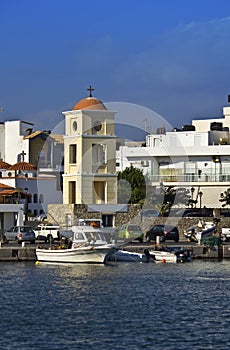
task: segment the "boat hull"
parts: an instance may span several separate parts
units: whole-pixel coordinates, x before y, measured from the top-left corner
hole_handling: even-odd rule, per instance
[[[179,251],[177,254],[172,252],[162,251],[148,251],[148,249],[146,249],[144,253],[144,254],[132,252],[124,250],[117,250],[112,258],[112,260],[123,262],[168,262],[173,263],[182,262],[188,261],[185,255],[181,253],[180,255]]]
[[[113,257],[113,260],[117,261],[126,262],[145,262],[147,261],[146,256],[145,254],[138,253],[126,251],[125,251],[120,250],[116,251]]]
[[[87,249],[83,250],[69,249],[62,249],[58,250],[52,249],[41,249],[37,248],[36,251],[37,259],[39,262],[68,263],[101,263],[101,264],[105,263],[108,257],[113,251],[111,248],[107,248]]]
[[[150,255],[150,256],[154,256],[155,261],[164,262],[177,263],[178,261],[177,256],[176,254],[163,251],[157,251],[153,250],[155,251],[149,251]]]

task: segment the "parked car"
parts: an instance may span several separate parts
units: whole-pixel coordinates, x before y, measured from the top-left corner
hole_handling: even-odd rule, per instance
[[[54,240],[60,240],[60,231],[59,233],[60,227],[58,226],[56,226],[44,224],[41,224],[34,228],[36,239],[40,240],[44,240],[46,242],[53,243]]]
[[[141,244],[143,241],[144,235],[140,226],[131,224],[125,224],[115,229],[115,236],[117,239],[132,240],[138,240]]]
[[[160,241],[163,242],[167,240],[172,240],[176,242],[180,241],[179,240],[179,233],[178,228],[172,225],[168,225],[158,224],[159,225],[154,225],[150,230],[146,232],[146,239],[148,242],[155,241],[156,241],[156,237],[159,236],[160,237]]]
[[[213,211],[210,209],[204,208],[206,209],[193,208],[189,208],[191,209],[181,209],[176,212],[174,216],[185,217],[213,217]]]
[[[140,212],[141,217],[157,217],[161,216],[159,211],[155,209],[142,209]]]
[[[22,242],[29,241],[32,243],[35,243],[35,239],[36,239],[34,230],[29,226],[13,226],[8,230],[3,233],[3,237],[2,238],[4,243],[6,243],[9,241],[16,241],[18,244]]]

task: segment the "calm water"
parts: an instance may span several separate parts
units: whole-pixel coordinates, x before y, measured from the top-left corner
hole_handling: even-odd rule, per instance
[[[58,349],[62,350],[69,349],[125,349],[129,350],[142,349],[230,349],[230,261],[212,262],[193,261],[185,264],[157,264],[121,263],[114,266],[83,265],[71,266],[36,265],[32,263],[0,263],[1,310],[0,325],[0,349],[36,349],[47,350]]]

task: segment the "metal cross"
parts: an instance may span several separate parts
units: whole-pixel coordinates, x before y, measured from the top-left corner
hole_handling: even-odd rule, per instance
[[[89,88],[86,89],[89,91],[89,97],[92,97],[92,91],[96,90],[93,88],[92,87],[90,84]]]
[[[24,151],[24,149],[21,154],[22,156],[22,160],[24,163],[24,158],[26,154]]]

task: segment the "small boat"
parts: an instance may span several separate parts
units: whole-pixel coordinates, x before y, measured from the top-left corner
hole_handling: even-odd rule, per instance
[[[120,249],[116,251],[112,257],[111,255],[111,260],[117,261],[128,262],[146,262],[146,255],[143,253],[132,252],[130,251],[124,250],[120,250]]]
[[[216,222],[203,222],[199,221],[199,223],[190,227],[186,230],[185,229],[184,234],[187,240],[191,242],[196,242],[201,243],[201,241],[203,238],[212,236],[216,231],[217,230],[217,226]]]
[[[186,262],[191,261],[192,255],[190,251],[188,250],[184,250],[179,247],[173,248],[172,249],[165,247],[164,247],[159,250],[151,250],[145,249],[143,253],[132,252],[130,251],[118,249],[111,257],[110,255],[110,260],[112,260],[122,262],[146,262],[144,263],[153,262],[171,263]]]
[[[183,249],[180,247],[164,247],[166,246],[162,247],[157,250],[152,250],[148,251],[146,248],[145,252],[146,256],[151,259],[151,258],[155,260],[155,262],[166,262],[177,263],[190,262],[192,259],[192,251],[188,249]]]
[[[148,249],[145,249],[146,259],[147,257],[147,262],[151,261],[153,260],[157,262],[168,263],[177,263],[177,258],[176,254],[173,253],[168,251],[158,250],[149,251]]]
[[[106,263],[110,255],[114,253],[117,249],[113,244],[108,244],[101,228],[96,227],[92,226],[83,226],[72,226],[72,239],[70,239],[68,245],[61,245],[52,247],[47,249],[37,247],[36,252],[38,262],[67,263]]]

